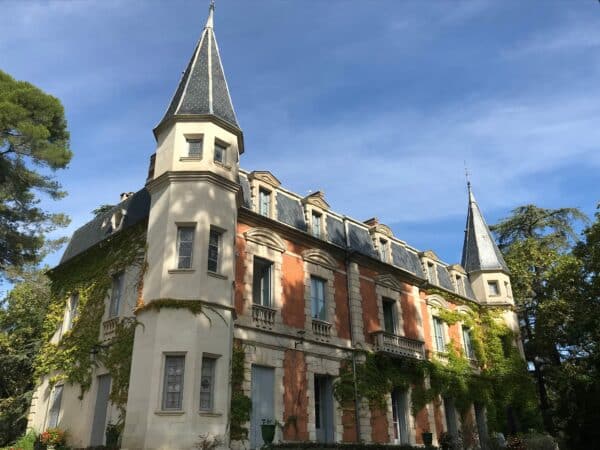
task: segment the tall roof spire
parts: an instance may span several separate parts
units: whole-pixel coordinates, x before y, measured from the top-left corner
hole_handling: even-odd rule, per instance
[[[473,194],[470,181],[467,182],[469,202],[465,234],[462,257],[462,266],[468,273],[489,270],[497,270],[509,273],[508,268],[498,247],[481,212]]]
[[[214,31],[214,2],[211,0],[207,21],[203,31],[166,112],[156,129],[169,120],[178,116],[187,118],[195,116],[210,116],[224,121],[236,129],[240,130],[225,77],[218,47]]]

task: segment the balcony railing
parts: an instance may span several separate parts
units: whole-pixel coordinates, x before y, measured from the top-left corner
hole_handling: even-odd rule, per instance
[[[312,321],[312,330],[315,336],[315,337],[323,339],[329,339],[331,336],[331,323],[317,319],[313,318]]]
[[[375,343],[375,350],[386,353],[418,359],[425,359],[425,353],[424,342],[381,331],[376,332],[372,333]]]
[[[264,306],[256,304],[252,304],[252,315],[253,321],[256,327],[266,329],[272,329],[275,323],[275,318],[276,310],[269,307]]]
[[[103,338],[105,340],[109,340],[113,338],[116,332],[116,329],[120,319],[119,317],[115,317],[102,322]]]

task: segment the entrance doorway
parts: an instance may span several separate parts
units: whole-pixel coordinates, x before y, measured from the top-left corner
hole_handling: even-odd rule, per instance
[[[97,377],[97,392],[91,433],[90,446],[103,446],[105,443],[105,437],[108,405],[110,392],[111,378],[109,374],[103,375]]]
[[[275,421],[274,410],[274,368],[259,366],[252,366],[251,381],[251,399],[252,403],[251,418],[250,441],[251,449],[260,449],[264,443],[262,438],[261,427],[263,420]]]
[[[315,415],[316,439],[319,442],[334,442],[335,438],[334,431],[334,420],[333,389],[332,376],[316,375],[314,377]]]

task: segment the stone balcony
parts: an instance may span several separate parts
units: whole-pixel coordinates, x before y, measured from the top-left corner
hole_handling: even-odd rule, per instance
[[[331,336],[331,327],[332,327],[331,323],[321,320],[313,318],[312,321],[312,329],[313,333],[317,339],[322,340],[328,340]]]
[[[372,333],[374,340],[374,347],[375,351],[381,352],[397,356],[406,357],[422,360],[425,359],[425,351],[424,342],[417,340],[404,337],[382,331],[379,331]]]
[[[275,324],[275,320],[276,310],[272,308],[256,304],[252,304],[252,318],[254,325],[258,328],[272,330]]]
[[[102,336],[104,341],[108,341],[115,337],[116,329],[120,321],[120,317],[115,317],[105,320],[102,324]]]

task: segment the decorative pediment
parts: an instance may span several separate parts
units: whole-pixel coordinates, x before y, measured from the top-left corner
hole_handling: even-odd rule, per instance
[[[371,233],[378,233],[387,236],[387,237],[391,238],[393,237],[393,233],[391,229],[386,225],[382,224],[378,224],[370,229]]]
[[[435,295],[430,295],[426,298],[426,302],[429,306],[441,309],[449,309],[449,306],[446,300],[440,296],[433,294]]]
[[[276,233],[268,229],[264,228],[256,227],[258,228],[253,228],[245,232],[244,236],[246,240],[259,244],[267,246],[275,250],[283,253],[286,249],[286,245],[282,238]]]
[[[428,251],[424,251],[419,254],[420,256],[428,258],[435,261],[440,261],[439,257],[431,250],[426,250]]]
[[[302,204],[304,205],[309,204],[315,206],[324,210],[328,210],[330,208],[329,204],[325,201],[324,196],[324,192],[320,191],[315,192],[310,194],[302,199]]]
[[[467,306],[465,305],[459,305],[456,307],[456,311],[461,313],[469,315],[473,314],[473,310]]]
[[[401,291],[402,287],[401,283],[397,280],[397,278],[393,276],[388,274],[383,274],[385,275],[380,275],[375,279],[375,283],[389,288],[397,291]]]
[[[302,256],[305,261],[319,265],[323,266],[332,270],[337,270],[337,261],[328,253],[322,250],[318,249],[310,249],[302,252]]]
[[[252,171],[248,177],[250,181],[257,180],[265,183],[274,187],[278,187],[282,184],[271,172],[267,171]]]
[[[463,267],[459,264],[454,264],[450,266],[447,268],[451,271],[454,271],[464,275],[468,275],[467,274]]]

